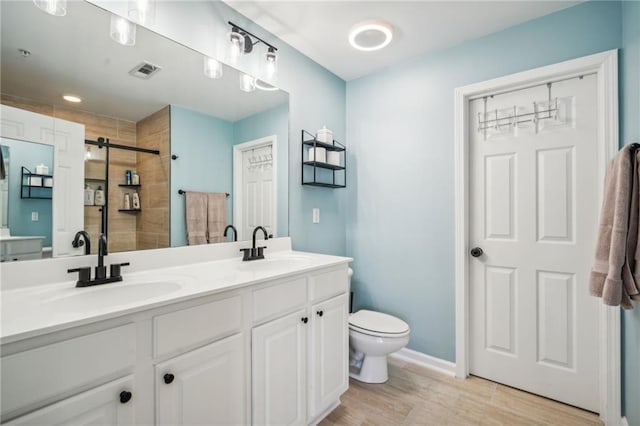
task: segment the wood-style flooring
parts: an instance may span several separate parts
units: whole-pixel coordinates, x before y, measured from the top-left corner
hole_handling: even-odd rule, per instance
[[[342,425],[507,425],[550,425],[575,426],[603,425],[596,414],[480,378],[457,379],[431,370],[397,360],[389,359],[389,381],[383,384],[366,384],[351,379],[349,389],[341,398],[342,403],[320,423],[321,426]]]

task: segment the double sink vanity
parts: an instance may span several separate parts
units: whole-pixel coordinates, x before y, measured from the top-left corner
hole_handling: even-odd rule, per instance
[[[290,238],[271,239],[264,259],[243,263],[238,252],[247,242],[120,253],[108,256],[110,262],[130,262],[120,282],[77,289],[66,271],[94,261],[95,255],[2,264],[1,321],[1,422],[8,425],[31,424],[212,424],[227,425],[264,424],[315,424],[339,404],[339,398],[348,388],[348,258],[291,251]]]

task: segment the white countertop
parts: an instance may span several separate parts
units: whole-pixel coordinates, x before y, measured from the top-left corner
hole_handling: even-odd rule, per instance
[[[117,317],[128,314],[247,286],[270,280],[351,262],[352,258],[292,251],[280,251],[265,255],[266,259],[247,262],[242,262],[239,257],[128,273],[123,267],[123,281],[90,287],[76,288],[75,281],[67,281],[0,291],[1,320],[0,331],[0,345],[56,331]]]

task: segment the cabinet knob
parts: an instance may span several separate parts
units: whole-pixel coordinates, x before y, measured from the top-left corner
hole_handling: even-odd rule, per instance
[[[317,315],[320,317],[324,316],[323,315],[323,311],[321,310],[319,311],[317,311]]]
[[[308,317],[303,317],[302,316],[301,321],[306,324],[308,321]]]
[[[163,377],[165,383],[167,384],[171,384],[174,380],[175,376],[174,375],[170,373],[166,373]]]
[[[130,401],[132,397],[132,393],[128,391],[122,391],[119,396],[120,398],[120,402],[124,404]]]

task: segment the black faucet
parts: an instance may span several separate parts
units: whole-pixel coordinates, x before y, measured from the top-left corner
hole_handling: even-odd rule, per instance
[[[234,226],[230,224],[231,225],[227,225],[224,231],[224,237],[227,237],[227,232],[229,229],[233,230],[234,238],[233,236],[233,241],[236,242],[237,240],[237,230]]]
[[[269,236],[265,228],[261,226],[259,226],[254,229],[253,233],[252,242],[252,248],[243,249],[239,250],[243,252],[243,261],[249,261],[261,259],[264,259],[264,255],[263,251],[267,248],[266,246],[260,247],[256,247],[256,234],[260,229],[263,233],[265,238],[263,239],[268,240]]]
[[[110,265],[110,275],[107,279],[106,268],[104,265],[104,257],[108,255],[107,248],[107,242],[105,234],[101,234],[98,241],[98,266],[95,267],[95,275],[93,281],[91,278],[91,267],[82,267],[68,270],[68,273],[77,272],[79,273],[79,278],[76,284],[76,287],[84,287],[115,282],[122,281],[121,270],[121,266],[128,266],[129,262]]]
[[[72,242],[72,247],[78,248],[84,245],[85,249],[84,248],[85,255],[89,255],[91,251],[90,238],[87,232],[82,230],[76,233]],[[83,241],[79,240],[82,236]]]
[[[107,246],[106,236],[103,234],[101,234],[98,240],[98,265],[95,269],[95,279],[102,279],[106,278],[106,268],[104,265],[104,257],[108,255]]]

